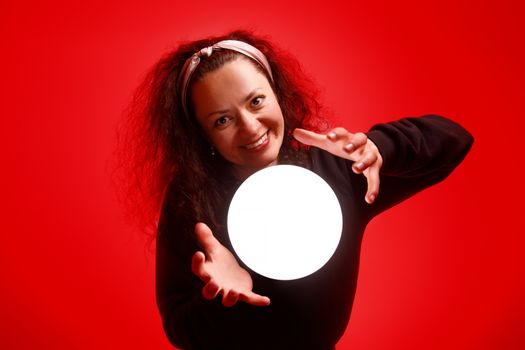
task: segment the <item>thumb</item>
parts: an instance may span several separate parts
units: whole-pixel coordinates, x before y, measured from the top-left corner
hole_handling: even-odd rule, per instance
[[[199,277],[202,281],[207,282],[209,281],[210,277],[206,270],[204,266],[206,258],[205,257],[204,253],[203,253],[199,251],[194,254],[192,258],[192,262],[191,269],[192,267],[192,272]]]
[[[216,247],[220,245],[220,244],[214,236],[210,228],[205,224],[200,222],[196,224],[195,229],[195,234],[199,244],[200,244],[206,255],[208,255],[212,253]]]

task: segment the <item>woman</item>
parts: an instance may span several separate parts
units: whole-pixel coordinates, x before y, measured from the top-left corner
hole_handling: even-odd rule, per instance
[[[131,114],[138,137],[134,139],[134,163],[140,171],[153,203],[163,202],[157,231],[156,272],[157,301],[166,334],[173,345],[186,349],[332,349],[343,334],[349,318],[356,286],[361,241],[365,227],[374,216],[425,188],[442,180],[462,161],[473,141],[471,135],[454,122],[438,116],[405,119],[372,127],[368,133],[351,133],[339,127],[324,134],[326,122],[318,117],[320,109],[310,83],[298,68],[296,61],[279,51],[268,41],[247,32],[237,31],[221,37],[209,38],[182,45],[159,62],[140,88]],[[290,281],[276,281],[256,274],[238,260],[228,239],[225,222],[229,202],[242,181],[258,170],[284,162],[309,168],[325,179],[335,191],[343,211],[343,234],[336,252],[325,266],[310,276]]]

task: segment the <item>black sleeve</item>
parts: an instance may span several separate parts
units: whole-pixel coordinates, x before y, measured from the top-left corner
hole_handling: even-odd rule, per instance
[[[368,213],[371,217],[393,206],[425,188],[435,184],[446,178],[464,158],[473,144],[473,138],[471,134],[458,124],[446,118],[434,115],[429,115],[418,118],[406,118],[394,122],[376,125],[371,128],[367,135],[377,146],[383,158],[383,164],[380,174],[380,187],[378,196],[374,204],[368,206]]]
[[[191,263],[192,255],[199,249],[193,235],[194,222],[188,222],[180,212],[184,211],[177,204],[177,199],[167,195],[163,207],[159,222],[156,246],[156,299],[165,332],[169,340],[174,346],[185,349],[207,348],[207,344],[222,343],[221,336],[217,331],[217,325],[221,320],[218,309],[222,307],[217,300],[208,301],[203,298],[201,293],[202,283],[191,271]]]

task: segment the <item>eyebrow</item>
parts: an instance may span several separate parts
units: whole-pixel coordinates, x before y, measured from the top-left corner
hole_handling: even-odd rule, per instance
[[[248,102],[250,100],[257,94],[259,90],[262,90],[261,86],[251,91],[246,97],[243,102],[244,103]],[[208,114],[208,117],[210,117],[215,114],[221,114],[225,113],[229,111],[228,109],[224,109],[220,110],[214,111]]]

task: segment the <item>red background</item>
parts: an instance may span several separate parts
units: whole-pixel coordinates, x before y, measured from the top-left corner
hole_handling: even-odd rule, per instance
[[[269,35],[283,47],[292,51],[323,90],[323,97],[338,124],[354,131],[365,130],[374,123],[429,113],[444,114],[463,124],[477,139],[471,153],[450,178],[379,217],[369,227],[363,244],[362,261],[354,312],[338,349],[525,349],[525,292],[524,233],[518,220],[522,212],[522,135],[524,111],[525,14],[519,1],[466,1],[318,2],[314,4],[270,0],[262,2],[141,1],[29,2],[2,1],[0,5],[0,79],[2,213],[0,256],[0,349],[168,349],[154,302],[154,257],[145,248],[144,239],[125,223],[110,186],[108,164],[115,142],[114,127],[132,92],[147,68],[180,39],[192,39],[244,26]]]

